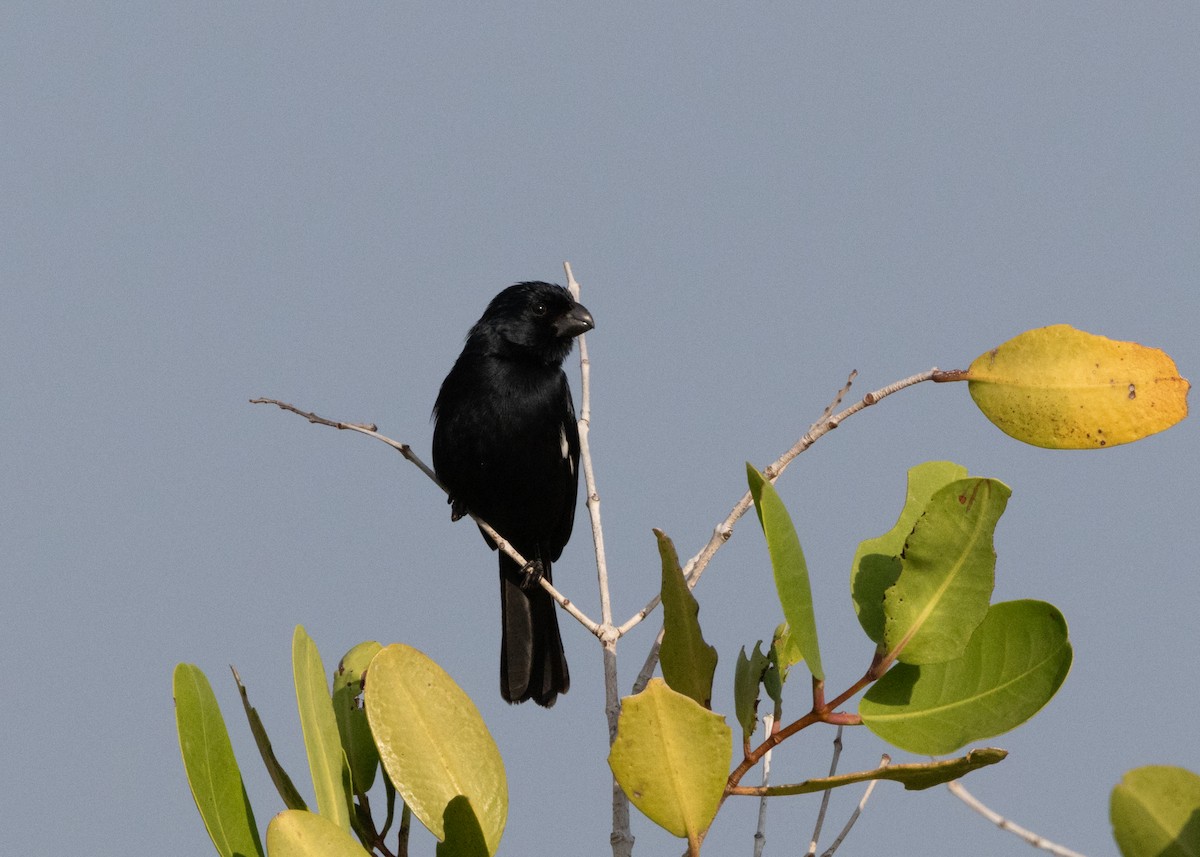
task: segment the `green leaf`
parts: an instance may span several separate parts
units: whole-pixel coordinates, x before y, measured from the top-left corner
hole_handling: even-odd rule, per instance
[[[798,537],[789,514],[774,488],[753,465],[747,463],[747,474],[750,490],[767,543],[772,563],[779,600],[795,641],[812,675],[819,680],[824,679],[820,656],[815,617],[807,568]]]
[[[961,655],[974,631],[986,614],[994,584],[995,553],[992,536],[1012,490],[997,480],[972,478],[953,482],[936,491],[906,542],[901,559],[901,572],[896,583],[885,592],[884,602],[886,651],[890,654],[898,651],[901,662],[920,664],[951,660]]]
[[[250,705],[247,690],[241,681],[236,669],[231,667],[251,730],[265,766],[284,804],[290,809],[307,809],[307,805],[277,758],[260,717],[255,708]]]
[[[881,536],[861,542],[854,558],[851,575],[852,600],[860,623],[869,638],[878,644],[882,644],[884,637],[884,614],[883,603],[885,591],[895,583],[900,573],[900,555],[903,551],[905,542],[935,492],[950,482],[968,477],[967,469],[950,461],[933,461],[914,466],[908,472],[906,500],[896,524],[890,531]]]
[[[777,626],[767,655],[768,665],[762,680],[764,689],[777,707],[782,705],[782,688],[787,679],[789,668],[804,659],[790,631],[789,625],[785,622]]]
[[[761,652],[761,641],[757,641],[751,657],[747,658],[743,645],[735,667],[734,688],[736,716],[742,728],[744,742],[748,741],[757,729],[757,710],[759,686],[762,681],[769,662],[767,656]]]
[[[468,799],[461,795],[451,800],[443,814],[443,821],[447,839],[436,844],[436,857],[489,857],[490,853],[481,827]]]
[[[1173,360],[1161,350],[1131,342],[1115,341],[1061,324],[1027,331],[975,359],[966,373],[972,398],[987,418],[1004,432],[1025,443],[1055,449],[1088,449],[1109,447],[1134,441],[1171,427],[1187,416],[1188,381],[1180,376]]]
[[[357,644],[343,657],[332,677],[333,692],[332,698],[341,744],[350,768],[353,790],[358,795],[369,791],[374,781],[379,762],[378,752],[371,734],[365,710],[360,703],[363,685],[363,677],[369,662],[382,647],[378,642],[371,641]]]
[[[211,686],[201,670],[193,664],[177,664],[172,677],[178,734],[184,767],[196,805],[217,851],[223,857],[250,857],[263,854],[261,841],[228,734]]]
[[[698,620],[699,606],[684,578],[673,543],[661,530],[655,529],[662,565],[661,596],[664,612],[664,633],[660,654],[663,677],[671,688],[690,697],[706,708],[711,708],[712,685],[718,658],[716,649],[705,643]]]
[[[335,715],[323,665],[317,647],[299,624],[294,631],[292,651],[294,677],[299,715],[319,813],[349,832],[351,828],[352,798],[349,769],[342,749]]]
[[[367,715],[385,771],[415,816],[440,840],[446,840],[445,814],[450,803],[458,796],[467,798],[484,834],[489,853],[495,853],[505,826],[508,803],[507,783],[501,756],[478,710],[461,688],[433,661],[412,647],[395,644],[383,648],[370,663],[364,696]]]
[[[773,651],[772,660],[785,676],[788,669],[795,664],[803,661],[803,655],[800,649],[791,633],[790,626],[784,621],[778,625],[773,635],[771,647]]]
[[[961,659],[928,665],[897,664],[867,691],[858,709],[867,728],[886,741],[912,753],[935,755],[950,753],[970,742],[1004,733],[1027,721],[1054,696],[1069,671],[1072,655],[1065,620],[1054,606],[1041,601],[1019,600],[993,605],[971,639]]]
[[[1200,776],[1184,768],[1168,766],[1145,766],[1128,771],[1113,790],[1110,801],[1110,816],[1116,841],[1123,857],[1200,857]]]
[[[287,810],[275,816],[269,824],[267,830],[267,846],[270,857],[364,857],[368,852],[342,828],[324,816],[301,810]]]
[[[974,770],[1000,762],[1007,756],[1007,751],[996,748],[983,748],[970,751],[967,755],[953,759],[923,763],[892,765],[871,770],[807,780],[796,784],[771,786],[761,791],[770,796],[784,796],[814,793],[834,788],[872,780],[889,780],[903,783],[906,790],[922,790],[958,779]]]
[[[701,836],[710,824],[719,806],[729,771],[732,753],[731,731],[723,718],[703,708],[693,700],[672,690],[660,679],[652,679],[641,693],[623,699],[617,734],[609,756],[609,764],[617,781],[632,803],[653,821],[674,835],[686,838],[697,853]]]

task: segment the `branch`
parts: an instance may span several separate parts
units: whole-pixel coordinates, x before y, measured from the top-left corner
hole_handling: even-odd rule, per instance
[[[862,812],[878,780],[872,780],[868,785],[860,801],[844,827],[832,844],[822,855],[822,857],[831,857],[844,840]],[[885,753],[881,758],[880,767],[885,767],[890,764],[890,757]]]
[[[395,441],[377,432],[375,425],[350,423],[330,420],[278,400],[267,398],[250,399],[252,404],[273,404],[282,409],[300,415],[312,423],[360,433],[374,438],[391,447],[419,469],[445,493],[446,489],[431,469],[414,453],[409,445]],[[564,596],[544,577],[538,580],[543,589],[548,592],[555,601],[594,635],[599,636],[600,626],[576,607],[572,601]],[[497,548],[523,567],[528,563],[488,522],[468,511],[468,515],[495,544]]]
[[[773,484],[791,462],[823,436],[839,426],[844,420],[900,390],[925,381],[936,380],[942,375],[936,367],[895,382],[865,395],[861,400],[837,414],[830,416],[833,409],[838,406],[858,373],[852,370],[846,385],[840,390],[831,404],[826,407],[821,418],[787,451],[762,472]],[[753,501],[748,490],[733,508],[725,520],[715,527],[712,537],[702,550],[688,561],[683,570],[690,588],[694,588],[704,570],[719,548],[732,537],[733,526],[749,509]],[[634,693],[645,687],[655,668],[662,636],[660,631],[633,686]],[[657,594],[639,611],[616,630],[621,637],[646,618],[659,603],[660,598]]]
[[[596,634],[601,642],[605,689],[605,712],[610,746],[615,741],[621,708],[618,681],[616,650],[617,636],[613,629],[610,593],[600,511],[600,499],[596,484],[589,440],[591,412],[590,365],[585,335],[579,335],[581,381],[580,414],[578,421],[581,459],[596,562],[601,611],[601,624]],[[610,842],[614,857],[631,857],[634,841],[631,830],[628,798],[614,777],[612,783],[612,827]],[[576,300],[580,298],[580,287],[574,276],[569,262],[563,262],[569,289]]]
[[[754,857],[761,857],[762,852],[765,845],[765,837],[766,819],[768,804],[768,798],[765,793],[760,800],[756,832],[754,836]],[[763,759],[763,767],[762,788],[769,787],[771,754],[767,753]],[[769,735],[772,730],[775,719],[772,714],[768,714],[763,717],[764,729],[765,733]]]
[[[1026,829],[1007,819],[989,808],[968,792],[958,780],[947,783],[948,790],[971,808],[1000,828],[1017,836],[1033,846],[1061,857],[1084,857],[1079,853],[1050,841],[1033,832]]]
[[[817,847],[832,792],[832,789],[823,790],[821,803],[806,857],[814,857]],[[836,774],[837,766],[843,746],[842,740],[843,726],[839,725],[837,729],[833,745],[833,752],[828,776],[831,778]],[[766,794],[762,799],[766,800]]]
[[[773,484],[791,462],[823,436],[839,426],[844,420],[900,390],[918,383],[935,379],[940,372],[934,368],[898,381],[865,395],[861,400],[835,415],[830,416],[831,410],[839,404],[856,376],[857,372],[852,372],[848,381],[822,415],[796,443],[762,472]],[[715,527],[712,537],[700,552],[689,560],[683,569],[690,587],[694,586],[717,550],[731,538],[734,524],[748,511],[752,503],[751,494],[747,491],[723,521]],[[618,629],[618,634],[623,635],[643,620],[658,604],[657,596]]]

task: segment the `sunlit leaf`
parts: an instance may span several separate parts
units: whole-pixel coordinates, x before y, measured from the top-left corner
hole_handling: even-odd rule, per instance
[[[719,805],[729,771],[732,753],[731,732],[723,717],[705,709],[688,697],[673,691],[662,680],[652,679],[641,693],[623,699],[617,737],[610,752],[609,763],[618,783],[633,804],[653,821],[671,833],[698,845],[700,837],[710,824]]]
[[[774,649],[774,661],[784,673],[793,665],[803,660],[803,654],[796,642],[787,623],[783,622],[777,626],[772,639],[772,649]]]
[[[341,827],[324,816],[301,810],[287,810],[276,815],[268,825],[266,838],[269,857],[364,857],[367,853],[361,845]]]
[[[507,783],[501,756],[476,706],[447,673],[423,653],[406,645],[394,644],[383,648],[369,664],[364,695],[367,715],[386,773],[414,814],[440,841],[446,838],[445,813],[454,798],[465,797],[477,819],[490,853],[495,853],[505,826],[508,803]]]
[[[1112,792],[1110,802],[1110,816],[1116,841],[1123,857],[1200,857],[1200,776],[1184,768],[1167,766],[1147,766],[1128,771]]]
[[[793,638],[813,676],[823,680],[824,676],[820,655],[814,609],[807,568],[799,540],[790,516],[772,485],[753,465],[746,463],[747,476],[756,511],[765,536],[772,563],[779,600]]]
[[[224,857],[252,857],[263,853],[258,831],[228,734],[211,686],[201,670],[193,664],[178,664],[174,670],[173,686],[178,734],[185,772],[197,807],[218,853]]]
[[[971,396],[988,419],[1012,437],[1039,447],[1081,449],[1101,448],[1135,441],[1173,426],[1187,415],[1188,381],[1180,376],[1173,359],[1160,350],[1131,342],[1115,341],[1061,324],[1028,331],[977,358],[966,372]]]
[[[851,575],[851,587],[853,603],[861,625],[870,639],[881,644],[884,637],[884,615],[883,604],[885,591],[895,583],[900,573],[900,555],[915,523],[936,491],[951,482],[968,476],[966,468],[949,461],[933,461],[914,466],[908,472],[906,499],[896,524],[890,531],[881,536],[861,541],[854,558]]]
[[[661,597],[664,610],[664,634],[660,651],[660,658],[663,676],[671,688],[690,697],[706,708],[711,708],[712,684],[718,658],[716,649],[705,643],[698,620],[699,606],[684,578],[673,543],[662,531],[654,529],[662,562]]]
[[[1041,601],[1017,600],[993,605],[971,639],[962,657],[953,661],[920,665],[898,663],[868,690],[858,708],[865,725],[885,741],[913,753],[937,755],[953,752],[967,743],[1005,733],[1031,718],[1054,696],[1069,671],[1072,655],[1065,620],[1054,606]]]
[[[343,752],[325,671],[317,648],[302,626],[297,625],[294,633],[292,651],[294,677],[299,715],[319,813],[347,831],[351,830],[352,794],[349,769]]]
[[[899,660],[908,663],[933,663],[958,658],[987,612],[994,583],[995,554],[992,536],[1012,490],[994,479],[969,478],[952,482],[936,491],[906,541],[901,560],[901,574],[884,595],[885,649],[889,654],[900,650]]]

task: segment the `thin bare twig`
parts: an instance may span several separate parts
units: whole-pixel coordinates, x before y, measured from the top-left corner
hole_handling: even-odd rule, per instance
[[[579,335],[581,385],[579,425],[580,453],[586,493],[586,504],[589,514],[592,532],[601,610],[601,624],[596,636],[601,640],[605,693],[605,711],[610,747],[616,739],[621,707],[618,682],[616,645],[618,639],[613,627],[609,584],[598,493],[590,449],[591,394],[590,389],[590,363],[585,335]],[[631,857],[634,841],[631,828],[628,798],[614,777],[612,783],[612,828],[610,842],[614,857]],[[580,287],[574,276],[569,262],[563,262],[569,290],[577,301],[580,296]]]
[[[284,410],[303,416],[311,423],[357,432],[374,438],[393,448],[419,469],[445,493],[445,488],[432,470],[414,453],[409,445],[396,441],[377,432],[374,424],[358,424],[330,420],[275,399],[265,398],[250,399],[253,404],[272,404]],[[599,636],[600,625],[577,608],[572,601],[564,596],[544,577],[538,581],[542,588],[572,616],[594,635]],[[493,540],[497,547],[523,568],[527,563],[520,553],[487,522],[468,511],[468,515],[488,537]]]
[[[971,808],[1000,828],[1013,834],[1035,847],[1061,857],[1082,857],[1084,856],[1066,847],[1055,843],[1007,819],[985,805],[967,791],[959,780],[947,783],[948,790]]]
[[[826,789],[822,794],[822,799],[807,853],[805,857],[814,857],[817,847],[832,792],[832,789]],[[838,763],[843,746],[842,740],[843,726],[838,725],[833,745],[833,751],[829,773],[828,777],[833,777],[836,773]]]
[[[762,852],[765,845],[765,836],[766,820],[769,797],[764,794],[760,800],[756,832],[754,836],[754,857],[761,857]],[[771,754],[767,753],[763,759],[763,770],[762,785],[765,789],[770,783],[770,770]],[[775,721],[773,714],[768,714],[763,716],[764,732],[769,736]]]
[[[846,385],[839,391],[831,405],[827,406],[821,418],[788,450],[764,470],[764,476],[773,483],[792,461],[823,436],[837,427],[847,418],[904,388],[933,379],[938,373],[936,367],[900,380],[867,394],[859,401],[834,416],[828,415],[841,401],[857,374],[852,372]],[[708,543],[683,568],[689,587],[694,587],[710,561],[720,547],[731,538],[734,524],[749,510],[752,500],[748,490],[733,508],[725,520],[716,526]],[[635,693],[644,688],[656,667],[661,637],[661,631],[632,687]],[[639,611],[617,629],[618,635],[623,635],[642,621],[660,603],[657,594]]]
[[[860,816],[876,785],[879,780],[872,780],[865,790],[863,796],[840,833],[828,849],[823,853],[821,857],[832,857]],[[881,758],[880,767],[886,767],[891,761],[890,756],[884,754]]]

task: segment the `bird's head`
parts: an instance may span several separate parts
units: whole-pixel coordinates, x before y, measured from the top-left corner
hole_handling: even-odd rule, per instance
[[[558,285],[542,282],[524,282],[506,288],[496,296],[472,331],[472,335],[482,334],[505,351],[523,354],[551,364],[561,364],[570,351],[575,337],[593,328],[594,321],[589,311],[573,299],[569,291]]]

